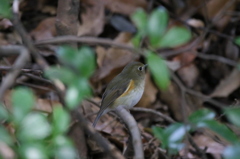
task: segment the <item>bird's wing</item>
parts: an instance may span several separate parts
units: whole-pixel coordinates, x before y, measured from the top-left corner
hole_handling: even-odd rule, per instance
[[[110,85],[109,89],[107,88],[103,96],[102,100],[101,109],[104,110],[110,106],[115,100],[126,92],[127,93],[129,88],[132,88],[129,86],[133,84],[132,80],[123,80],[116,85],[118,86],[112,86]]]

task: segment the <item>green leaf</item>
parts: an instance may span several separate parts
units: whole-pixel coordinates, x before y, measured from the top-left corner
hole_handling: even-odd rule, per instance
[[[235,43],[239,46],[240,46],[240,36],[237,36],[234,40]]]
[[[66,93],[66,100],[67,106],[71,109],[75,108],[76,107],[81,103],[83,99],[90,96],[91,94],[91,89],[87,80],[88,79],[82,78],[81,78],[76,81],[72,83],[72,84],[68,89]]]
[[[10,4],[10,0],[0,0],[0,5],[1,3],[0,8],[0,15],[2,15],[2,16],[7,18],[11,18],[12,15],[11,10]]]
[[[146,34],[147,22],[147,15],[143,9],[137,9],[133,15],[131,17],[132,20],[135,24],[138,29],[139,34],[143,35],[142,36]]]
[[[58,106],[54,106],[53,113],[53,131],[55,135],[59,134],[64,133],[67,131],[70,123],[70,117],[69,115],[62,107]]]
[[[12,145],[13,143],[13,141],[9,133],[10,132],[7,132],[5,128],[1,126],[0,127],[0,141],[1,141],[9,145]]]
[[[59,67],[52,67],[48,69],[45,72],[45,76],[51,79],[58,79],[62,81],[63,83],[68,84],[68,85],[72,83],[72,81],[76,80],[78,78],[70,69],[63,67],[57,68]]]
[[[164,129],[163,129],[159,127],[154,126],[152,129],[153,131],[154,136],[160,140],[162,144],[162,147],[165,148],[167,147],[168,143],[168,138],[165,136]]]
[[[28,159],[48,159],[49,157],[48,158],[46,147],[45,148],[42,144],[36,143],[26,144],[26,143],[22,145],[19,148],[19,152],[21,156],[21,158]]]
[[[179,150],[183,148],[184,144],[183,145],[182,141],[187,132],[188,131],[190,130],[190,126],[184,126],[184,124],[179,123],[175,123],[164,129],[163,129],[159,127],[153,127],[153,130],[154,136],[158,138],[162,143],[162,148],[168,148],[169,150],[168,152],[171,154],[176,154]]]
[[[220,135],[231,143],[235,143],[239,141],[237,136],[225,125],[218,122],[214,120],[203,120],[205,121],[200,121],[202,122],[197,123],[197,127],[206,127]]]
[[[189,121],[193,123],[197,123],[201,121],[207,120],[214,119],[215,115],[215,112],[212,111],[208,109],[203,109],[196,111],[192,113],[189,117]]]
[[[223,153],[223,157],[226,159],[239,159],[240,153],[240,145],[238,144],[239,145],[235,145],[226,147]]]
[[[69,139],[64,136],[58,135],[60,136],[55,137],[53,141],[55,150],[54,149],[55,154],[55,158],[62,159],[67,159],[65,158],[74,159],[76,158],[76,151],[75,151],[72,143]]]
[[[176,123],[172,124],[168,127],[166,128],[165,132],[168,136],[168,140],[170,140],[167,142],[171,143],[178,142],[182,140],[186,133],[186,132],[190,130],[190,127],[188,126],[183,125],[185,124],[179,123]]]
[[[58,54],[60,58],[64,63],[73,67],[79,70],[81,75],[84,77],[89,78],[93,73],[95,69],[95,57],[93,51],[88,47],[81,47],[80,50],[76,50],[70,47],[64,46],[66,47],[60,47],[59,51],[58,49]]]
[[[59,56],[60,60],[64,62],[65,63],[72,64],[72,63],[76,58],[77,50],[71,47],[67,46],[61,46],[63,47],[59,47],[59,49],[57,51],[57,55]]]
[[[162,37],[163,34],[166,30],[167,25],[168,21],[168,15],[165,9],[166,8],[161,7],[153,11],[150,16],[147,25],[148,23],[147,31],[148,29],[148,34],[150,38],[150,43],[154,46],[155,46],[160,43],[159,42]]]
[[[74,60],[76,65],[74,66],[79,69],[82,76],[86,78],[89,78],[93,73],[95,69],[95,57],[93,51],[88,47],[81,47],[77,54],[76,59]]]
[[[228,119],[235,125],[240,127],[240,107],[234,107],[232,108],[227,108],[224,110]]]
[[[46,117],[41,114],[37,113],[33,113],[29,114],[25,117],[20,126],[19,132],[18,133],[19,139],[24,140],[22,141],[31,140],[40,140],[45,138],[50,135],[51,131],[51,127],[48,122],[46,118]]]
[[[174,47],[182,45],[189,41],[191,38],[191,34],[189,30],[183,27],[173,27],[169,29],[166,33],[166,34],[163,35],[162,39],[159,44],[159,47],[163,48],[168,47]]]
[[[70,159],[76,159],[77,157],[76,151],[75,151],[73,146],[61,146],[63,147],[59,147],[56,151],[55,156],[55,158],[60,159],[67,159],[65,158]]]
[[[8,120],[9,116],[9,114],[7,110],[5,108],[1,102],[0,105],[0,121],[3,120]]]
[[[133,40],[131,40],[134,46],[135,48],[136,46],[136,48],[140,46],[140,44],[142,37],[138,32],[132,39]]]
[[[35,102],[35,98],[33,92],[31,90],[24,88],[16,88],[12,93],[11,100],[13,107],[13,116],[12,116],[15,123],[18,124],[25,116],[33,107]]]
[[[150,72],[151,70],[155,83],[156,81],[157,86],[161,88],[162,89],[166,89],[168,86],[170,82],[170,74],[167,66],[165,61],[160,57],[152,52],[148,51],[147,52],[147,62],[149,66]]]

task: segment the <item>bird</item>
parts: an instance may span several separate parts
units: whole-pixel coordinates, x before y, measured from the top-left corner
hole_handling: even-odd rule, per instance
[[[115,109],[120,106],[125,107],[123,108],[129,109],[136,105],[138,103],[142,96],[144,91],[145,83],[146,70],[147,64],[145,66],[142,62],[131,62],[125,66],[121,73],[120,73],[115,77],[111,80],[103,94],[100,109],[93,123],[93,127],[95,127],[97,123],[101,116]]]

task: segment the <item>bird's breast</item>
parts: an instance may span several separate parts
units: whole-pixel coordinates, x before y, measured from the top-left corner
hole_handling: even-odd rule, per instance
[[[131,80],[129,85],[125,92],[114,102],[114,107],[116,107],[120,105],[124,106],[125,108],[129,109],[136,105],[138,103],[142,96],[144,91],[144,86],[145,82],[144,81],[139,83],[136,83],[132,80]]]

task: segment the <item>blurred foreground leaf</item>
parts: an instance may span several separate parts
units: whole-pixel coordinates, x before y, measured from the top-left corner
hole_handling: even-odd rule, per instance
[[[164,59],[163,59],[154,53],[149,51],[147,51],[147,62],[149,66],[149,68],[152,73],[154,80],[159,88],[164,89],[166,89],[168,86],[170,82],[170,75],[169,70]]]
[[[232,108],[227,108],[224,110],[228,119],[235,125],[240,127],[240,107],[234,107]]]

